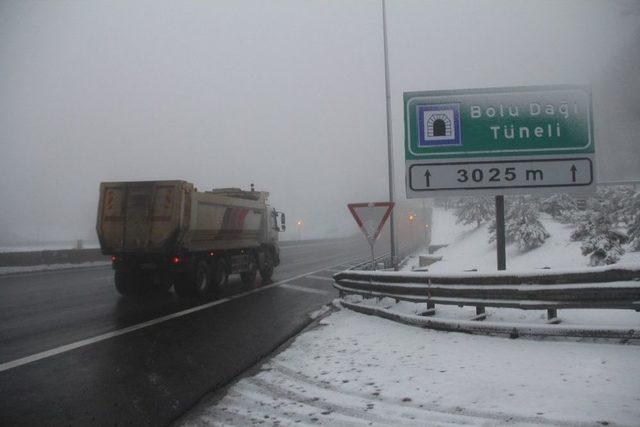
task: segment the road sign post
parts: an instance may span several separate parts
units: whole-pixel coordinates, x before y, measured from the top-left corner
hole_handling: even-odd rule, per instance
[[[505,225],[504,202],[504,195],[499,195],[495,197],[496,223],[496,234],[497,256],[497,270],[506,270],[506,258]]]
[[[524,193],[595,192],[594,144],[591,91],[588,87],[575,85],[544,86],[416,92],[404,93],[406,189],[407,198],[418,198],[443,196],[496,195],[498,270],[506,267],[504,245],[504,195]]]
[[[372,270],[375,270],[375,258],[374,245],[385,223],[391,214],[394,204],[391,202],[371,202],[369,203],[358,203],[348,204],[348,208],[356,221],[360,229],[366,238],[370,246],[372,259]]]

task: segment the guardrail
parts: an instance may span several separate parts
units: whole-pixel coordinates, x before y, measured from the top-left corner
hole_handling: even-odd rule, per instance
[[[411,272],[345,271],[334,275],[334,286],[340,293],[341,297],[347,294],[355,294],[367,297],[387,297],[399,300],[427,304],[427,309],[420,315],[427,316],[435,314],[435,304],[443,304],[476,307],[476,316],[469,320],[482,320],[486,318],[485,307],[499,307],[529,310],[547,310],[547,323],[558,323],[557,310],[562,308],[581,309],[591,308],[606,309],[632,309],[640,312],[640,267],[598,267],[586,271],[582,270],[520,274],[501,272],[493,274],[465,273],[450,275],[438,275]]]

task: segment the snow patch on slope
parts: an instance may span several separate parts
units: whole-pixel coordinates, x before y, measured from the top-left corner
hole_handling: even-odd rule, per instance
[[[445,210],[441,208],[433,208],[433,244],[448,244],[434,253],[444,258],[428,267],[430,273],[456,273],[471,270],[482,272],[496,272],[497,268],[495,243],[489,243],[488,224],[478,227],[455,224],[455,215],[453,210]],[[525,252],[520,251],[516,244],[507,244],[507,272],[532,271],[547,268],[554,270],[580,269],[588,267],[589,259],[581,254],[581,242],[574,242],[569,238],[574,228],[570,225],[559,223],[544,213],[540,220],[551,235],[541,247]],[[616,265],[640,265],[640,252],[627,252]],[[408,270],[418,265],[418,253],[404,269]]]
[[[507,267],[508,271],[540,269],[546,267],[553,269],[562,269],[588,266],[588,258],[582,256],[580,249],[580,242],[572,242],[569,237],[573,227],[561,224],[544,217],[542,222],[551,235],[541,247],[525,252],[520,251],[516,244],[507,244]],[[430,266],[429,271],[434,273],[441,272],[457,272],[476,269],[480,272],[490,272],[497,271],[495,243],[488,243],[489,239],[488,227],[486,224],[476,228],[469,229],[452,236],[451,243],[435,253],[444,256],[442,260]]]

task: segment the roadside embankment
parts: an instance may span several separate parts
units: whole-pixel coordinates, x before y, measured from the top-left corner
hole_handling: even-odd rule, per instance
[[[107,261],[108,257],[102,254],[100,249],[69,249],[67,250],[48,250],[28,252],[6,252],[0,253],[0,267],[17,266],[28,266],[58,264],[76,264],[99,261]]]

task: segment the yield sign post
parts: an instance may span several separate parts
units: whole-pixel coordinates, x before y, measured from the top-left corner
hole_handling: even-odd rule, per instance
[[[394,202],[372,202],[368,203],[358,203],[348,204],[349,209],[361,230],[367,239],[371,248],[372,260],[372,270],[375,270],[375,262],[374,245],[385,223],[389,217],[394,206]]]

